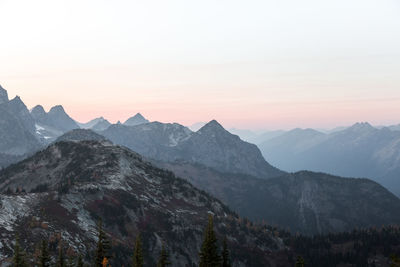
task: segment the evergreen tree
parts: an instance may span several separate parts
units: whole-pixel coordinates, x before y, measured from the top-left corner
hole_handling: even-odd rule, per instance
[[[160,254],[157,265],[157,267],[165,267],[171,265],[171,263],[169,261],[169,257],[168,253],[165,248],[165,246],[166,245],[162,244],[162,248]]]
[[[214,231],[213,221],[213,217],[209,214],[208,224],[205,230],[203,243],[201,248],[200,257],[200,262],[199,267],[215,267],[220,266],[221,260],[219,255],[216,235]]]
[[[63,246],[61,241],[60,240],[59,248],[59,252],[56,264],[57,267],[66,267],[66,262],[64,254]]]
[[[70,256],[66,262],[66,267],[74,267],[76,266],[75,262],[75,258],[72,256]]]
[[[79,267],[84,267],[83,259],[81,255],[79,255],[76,266]]]
[[[300,256],[298,256],[296,262],[295,267],[304,267],[305,265],[304,259]]]
[[[140,234],[139,234],[136,239],[134,251],[133,260],[133,267],[143,267],[144,261],[143,257],[142,244],[141,238]]]
[[[98,230],[97,228],[98,234],[98,240],[96,252],[95,257],[95,266],[98,267],[102,267],[104,258],[109,258],[107,253],[108,253],[111,247],[109,242],[103,229],[102,222],[103,221],[99,220],[98,225]]]
[[[398,256],[392,255],[391,258],[391,263],[390,267],[400,267],[400,258],[396,257]]]
[[[48,244],[46,240],[42,240],[41,246],[41,250],[39,258],[39,264],[38,262],[39,267],[49,267],[50,265],[50,261],[51,261],[48,249]]]
[[[222,260],[222,267],[231,267],[230,257],[229,252],[227,245],[227,239],[225,236],[223,243]]]
[[[17,235],[14,248],[13,262],[12,266],[15,267],[25,267],[27,266],[23,252],[20,247],[19,241],[19,237]]]

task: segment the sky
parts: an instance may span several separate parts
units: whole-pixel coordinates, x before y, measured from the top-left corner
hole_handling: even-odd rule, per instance
[[[60,103],[74,119],[84,122],[101,115],[113,122],[122,121],[139,112],[151,120],[187,124],[216,119],[227,127],[254,129],[285,129],[298,127],[331,128],[366,120],[376,125],[400,124],[400,1],[396,0],[246,0],[159,0],[136,1],[132,0],[0,0],[0,83],[12,96],[19,95],[29,108],[41,104],[47,109]]]

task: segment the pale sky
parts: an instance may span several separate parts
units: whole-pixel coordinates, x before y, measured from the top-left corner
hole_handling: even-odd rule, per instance
[[[9,91],[10,96],[20,95],[29,108],[41,103],[46,109],[61,103],[71,116],[81,122],[101,115],[113,122],[123,120],[138,112],[153,120],[186,124],[216,119],[228,127],[263,129],[303,127],[331,127],[351,124],[357,121],[368,121],[374,124],[400,124],[400,0],[274,0],[253,1],[217,0],[162,0],[158,1],[110,0],[0,0],[0,84]]]

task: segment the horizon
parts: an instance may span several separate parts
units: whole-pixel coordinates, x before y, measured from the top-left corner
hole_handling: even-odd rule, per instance
[[[60,103],[76,121],[84,122],[102,116],[113,122],[123,121],[138,112],[153,120],[191,125],[197,122],[216,119],[227,128],[252,129],[332,128],[367,121],[374,125],[390,125],[400,123],[400,29],[400,2],[393,0],[326,1],[308,0],[301,3],[294,1],[256,1],[246,5],[239,1],[205,1],[200,4],[181,0],[140,2],[132,1],[82,1],[41,0],[33,2],[28,0],[14,1],[0,1],[0,7],[3,12],[0,22],[3,26],[0,54],[3,63],[0,67],[0,82],[11,95],[20,95],[29,108],[40,104],[47,109]]]
[[[327,131],[327,132],[332,131],[336,129],[343,128],[347,128],[352,126],[358,123],[367,123],[376,128],[393,126],[396,125],[400,125],[400,123],[396,122],[389,124],[375,124],[368,121],[356,121],[349,124],[341,124],[330,127],[322,128],[324,127],[308,127],[296,126],[284,128],[241,128],[234,125],[228,125],[224,124],[224,122],[214,118],[211,118],[205,121],[198,121],[191,124],[185,124],[178,121],[171,120],[165,121],[160,120],[156,119],[151,119],[144,114],[140,111],[134,112],[122,119],[118,119],[113,121],[108,119],[106,115],[102,115],[95,117],[93,117],[88,120],[84,121],[79,121],[66,109],[64,105],[60,104],[51,105],[45,108],[41,103],[30,106],[25,102],[23,96],[10,94],[10,91],[5,88],[0,84],[0,88],[6,89],[10,101],[16,97],[20,97],[30,111],[36,106],[38,105],[42,106],[45,110],[45,112],[49,112],[51,108],[59,105],[63,107],[65,111],[72,119],[78,123],[84,124],[98,118],[103,118],[113,124],[117,124],[119,122],[123,123],[130,118],[140,113],[145,119],[149,119],[150,122],[177,123],[185,126],[191,129],[194,128],[200,128],[213,120],[215,120],[220,123],[225,129],[229,131],[233,130],[242,131],[250,131],[254,134],[261,134],[270,131],[288,131],[296,129],[311,129],[322,132]]]

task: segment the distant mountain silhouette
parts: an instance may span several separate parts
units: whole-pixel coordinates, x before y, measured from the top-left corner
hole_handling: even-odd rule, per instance
[[[141,115],[143,114],[137,113],[136,115],[130,118],[126,121],[125,121],[124,125],[129,126],[134,126],[147,123],[150,122]]]
[[[370,178],[380,183],[396,194],[400,195],[400,131],[392,131],[388,128],[384,128],[378,129],[367,123],[357,123],[352,126],[341,131],[334,132],[330,134],[325,134],[311,130],[294,130],[276,138],[270,139],[259,146],[261,150],[268,161],[284,170],[291,171],[305,170],[320,171],[342,176],[351,177],[363,177]]]

